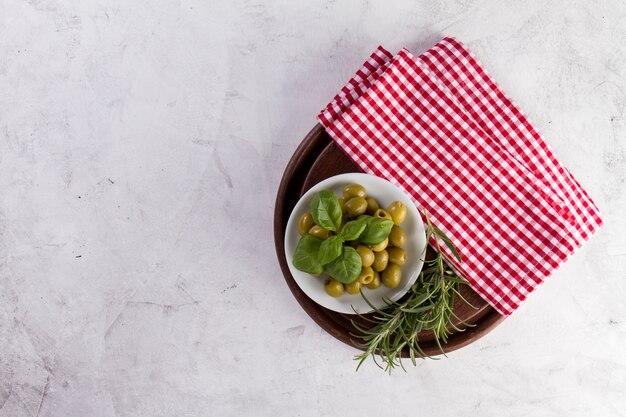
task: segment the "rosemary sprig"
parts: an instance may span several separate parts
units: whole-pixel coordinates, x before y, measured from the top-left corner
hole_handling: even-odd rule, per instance
[[[353,327],[363,334],[352,336],[363,340],[357,345],[365,351],[354,358],[358,360],[357,371],[368,356],[372,358],[378,367],[390,372],[398,366],[405,370],[400,353],[407,348],[412,365],[416,366],[416,359],[428,357],[419,345],[419,333],[423,331],[431,331],[435,341],[441,352],[445,355],[442,345],[447,343],[448,337],[454,331],[464,331],[453,324],[451,319],[456,318],[463,326],[472,326],[456,316],[452,309],[457,296],[470,305],[461,295],[459,287],[467,283],[453,272],[448,265],[446,256],[441,251],[440,240],[460,263],[461,257],[451,241],[441,230],[432,224],[427,214],[423,212],[426,222],[426,240],[432,244],[437,253],[435,258],[425,261],[424,267],[408,294],[398,302],[385,301],[388,305],[383,309],[375,308],[361,292],[365,300],[375,311],[374,318],[358,316],[364,320],[372,324],[372,328],[366,329],[352,321]],[[384,367],[376,361],[376,354],[381,357]]]

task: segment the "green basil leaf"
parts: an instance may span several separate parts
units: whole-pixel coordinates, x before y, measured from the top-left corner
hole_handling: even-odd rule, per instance
[[[309,205],[310,210],[312,214],[314,222],[318,225],[328,230],[335,231],[339,228],[342,220],[342,213],[337,196],[333,191],[323,190],[314,195]]]
[[[360,219],[356,219],[358,220],[353,220],[346,223],[340,233],[341,238],[345,241],[350,241],[358,239],[366,227],[366,222]]]
[[[330,276],[343,283],[348,284],[354,282],[359,276],[361,272],[362,266],[361,258],[354,248],[348,246],[343,247],[341,255],[336,259],[324,267]]]
[[[306,233],[299,241],[295,250],[292,262],[293,266],[299,270],[310,274],[317,275],[323,271],[323,268],[318,259],[320,247],[322,243],[322,240]]]
[[[388,219],[383,219],[371,216],[365,216],[360,219],[365,222],[366,226],[359,238],[359,241],[368,245],[375,245],[382,242],[386,238],[389,236],[394,223]]]
[[[318,255],[319,261],[321,265],[326,265],[340,256],[342,252],[342,239],[338,236],[332,236],[322,242]]]

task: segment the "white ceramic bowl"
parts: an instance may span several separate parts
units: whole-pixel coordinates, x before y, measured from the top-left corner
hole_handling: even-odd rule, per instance
[[[407,252],[408,262],[402,266],[402,277],[401,284],[392,290],[382,285],[377,290],[369,290],[363,286],[363,291],[368,300],[378,309],[386,306],[384,299],[395,301],[402,297],[411,287],[416,280],[423,266],[423,258],[427,244],[424,225],[420,216],[414,204],[408,196],[396,186],[385,180],[375,176],[359,173],[349,173],[331,177],[317,184],[304,194],[293,210],[288,221],[285,237],[285,252],[290,271],[296,282],[305,293],[315,302],[328,309],[341,313],[354,314],[354,310],[361,314],[373,311],[360,294],[351,295],[346,292],[341,297],[333,298],[326,293],[322,285],[327,276],[326,273],[316,277],[296,269],[291,262],[297,244],[300,238],[297,228],[299,217],[308,210],[308,206],[314,194],[322,190],[333,190],[339,197],[343,187],[350,183],[356,183],[362,185],[367,191],[368,195],[376,199],[383,208],[392,202],[397,200],[402,202],[407,208],[407,217],[401,226],[408,235],[407,243],[404,248]]]

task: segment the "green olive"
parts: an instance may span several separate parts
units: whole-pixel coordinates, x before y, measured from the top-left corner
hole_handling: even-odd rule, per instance
[[[344,287],[346,291],[350,294],[358,294],[362,286],[362,283],[357,280],[349,284],[345,284]]]
[[[345,213],[345,204],[346,200],[343,198],[338,198],[338,200],[340,207],[343,213],[344,211]]]
[[[407,240],[407,236],[403,229],[396,225],[395,224],[392,228],[388,238],[389,240],[389,244],[396,247],[403,247]]]
[[[366,285],[370,283],[371,283],[374,278],[374,272],[372,268],[368,266],[363,268],[362,269],[360,276],[359,275],[358,280],[361,284]]]
[[[298,231],[300,235],[303,235],[307,233],[315,224],[311,213],[309,212],[305,212],[300,218],[298,222]]]
[[[321,227],[317,225],[315,225],[309,229],[308,233],[318,238],[323,239],[323,240],[328,238],[330,233],[328,230]]]
[[[396,264],[390,263],[386,269],[382,273],[382,284],[389,288],[393,288],[397,287],[400,283],[401,279],[401,270],[400,266]]]
[[[348,217],[352,218],[364,214],[367,208],[367,203],[365,199],[361,197],[354,197],[346,201],[345,206]]]
[[[392,220],[392,218],[390,214],[384,210],[382,209],[377,209],[373,215],[375,217],[379,217],[377,218]]]
[[[373,252],[379,252],[384,250],[388,246],[389,240],[388,238],[385,238],[385,240],[375,245],[371,245],[370,248]]]
[[[369,289],[376,289],[380,287],[381,283],[380,273],[376,271],[374,271],[374,276],[372,281],[368,284],[366,284],[366,287]]]
[[[387,249],[387,250],[389,257],[389,262],[399,265],[403,265],[405,264],[407,260],[407,256],[406,251],[398,247],[391,247]]]
[[[362,245],[359,245],[356,249],[361,258],[363,267],[370,267],[374,262],[375,257],[374,253],[371,249],[366,246]]]
[[[340,282],[334,279],[330,278],[329,278],[325,281],[324,286],[324,288],[327,294],[328,294],[333,297],[339,297],[343,294],[344,290],[344,285]]]
[[[348,200],[354,197],[366,198],[366,191],[364,187],[358,184],[347,184],[343,189],[343,195],[346,200]]]
[[[366,212],[368,215],[372,215],[380,208],[378,203],[374,198],[370,197],[366,198],[367,203],[367,207]]]
[[[401,224],[405,220],[407,212],[406,206],[402,202],[398,201],[395,201],[388,206],[386,211],[391,215],[393,222],[397,225]]]
[[[373,270],[378,272],[382,272],[387,266],[389,260],[389,256],[387,250],[382,250],[374,253],[374,262],[372,266]]]

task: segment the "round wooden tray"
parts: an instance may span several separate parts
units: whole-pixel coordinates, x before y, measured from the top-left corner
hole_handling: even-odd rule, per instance
[[[329,333],[344,343],[357,347],[353,336],[360,333],[350,324],[353,319],[366,328],[371,326],[366,320],[358,320],[357,316],[338,313],[324,308],[312,301],[298,286],[290,273],[284,250],[285,229],[290,213],[301,196],[311,187],[326,178],[343,173],[361,171],[334,143],[319,123],[309,132],[295,152],[288,164],[282,178],[277,197],[274,216],[274,233],[277,255],[285,279],[294,296],[310,317]],[[463,286],[461,293],[476,309],[472,308],[459,299],[456,300],[453,309],[456,315],[465,322],[476,325],[461,332],[456,332],[450,336],[443,350],[450,352],[471,343],[486,334],[505,319],[467,286]],[[430,333],[423,332],[420,336],[421,346],[427,355],[437,355],[441,353]]]

